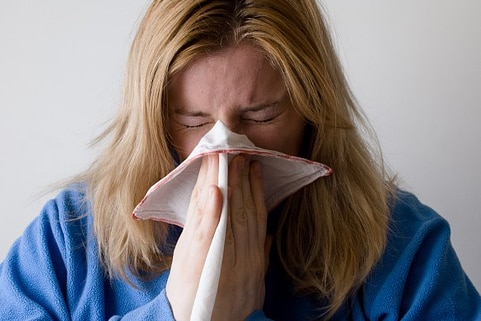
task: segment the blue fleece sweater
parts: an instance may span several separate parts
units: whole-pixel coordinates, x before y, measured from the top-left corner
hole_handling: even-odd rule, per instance
[[[14,243],[5,260],[0,266],[0,320],[174,320],[165,293],[168,272],[149,282],[134,280],[135,288],[119,278],[107,279],[98,256],[98,250],[92,227],[92,218],[88,202],[83,201],[83,193],[66,189],[45,206],[42,212],[28,227],[21,238]],[[398,202],[393,210],[386,252],[365,283],[335,316],[334,320],[481,320],[481,298],[463,271],[449,240],[450,231],[447,222],[408,193],[400,193]],[[291,285],[284,278],[278,259],[273,254],[266,277],[266,299],[263,311],[255,311],[247,320],[312,320],[323,304],[309,297],[293,296]],[[173,229],[174,237],[181,231]]]

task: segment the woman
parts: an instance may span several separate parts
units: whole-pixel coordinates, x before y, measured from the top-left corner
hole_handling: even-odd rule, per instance
[[[449,228],[444,220],[409,194],[397,190],[383,167],[382,160],[373,153],[361,135],[368,127],[350,92],[315,0],[292,1],[288,0],[159,0],[152,3],[142,21],[130,53],[121,109],[118,116],[100,139],[109,139],[109,144],[90,169],[44,208],[43,212],[27,229],[0,267],[1,319],[148,320],[189,320],[202,266],[220,214],[221,192],[215,185],[218,165],[215,158],[204,158],[191,200],[184,229],[157,222],[132,220],[132,211],[151,185],[167,174],[190,153],[201,137],[220,119],[234,132],[244,134],[259,147],[276,150],[327,164],[334,170],[333,175],[318,180],[290,197],[271,213],[267,212],[262,198],[262,167],[241,154],[229,164],[229,227],[220,282],[212,320],[346,320],[426,320],[443,319],[475,320],[481,318],[481,299],[463,271],[449,242]]]

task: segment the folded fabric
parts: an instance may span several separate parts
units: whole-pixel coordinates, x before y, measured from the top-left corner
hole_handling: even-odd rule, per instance
[[[144,198],[134,210],[134,217],[141,219],[150,219],[162,221],[180,226],[184,224],[192,191],[196,182],[201,163],[202,157],[209,154],[228,154],[229,161],[234,155],[243,154],[250,155],[251,160],[256,160],[262,163],[262,173],[264,181],[264,192],[267,211],[271,210],[288,196],[319,178],[331,174],[331,169],[323,164],[302,158],[256,147],[246,136],[233,133],[219,120],[214,126],[200,141],[185,161],[180,164],[171,172],[151,187]],[[223,171],[219,171],[219,175],[224,175]]]
[[[228,164],[231,158],[239,154],[245,154],[250,155],[250,159],[258,161],[262,164],[262,173],[264,181],[264,192],[266,208],[269,212],[284,199],[295,192],[319,178],[331,174],[331,169],[326,165],[275,151],[258,148],[245,136],[236,134],[230,131],[222,122],[218,121],[214,126],[200,141],[188,157],[171,172],[151,187],[144,198],[134,210],[133,216],[139,219],[152,219],[182,226],[184,224],[192,192],[195,185],[203,156],[214,154],[219,154],[219,164],[218,185],[222,192],[224,199],[220,220],[215,232],[200,279],[199,286],[194,303],[191,320],[205,321],[210,320],[215,300],[222,262],[227,222],[227,210]]]

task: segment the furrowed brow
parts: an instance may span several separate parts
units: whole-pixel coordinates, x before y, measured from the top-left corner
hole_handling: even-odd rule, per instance
[[[174,110],[174,113],[179,115],[197,117],[207,117],[210,115],[206,113],[201,111],[191,111],[181,108]]]

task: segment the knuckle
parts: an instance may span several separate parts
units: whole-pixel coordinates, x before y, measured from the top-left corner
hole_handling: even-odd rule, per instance
[[[246,208],[242,207],[239,207],[232,211],[232,215],[231,213],[234,222],[239,224],[240,223],[242,224],[247,222]]]
[[[198,243],[201,244],[207,240],[208,240],[208,233],[202,229],[197,229],[193,235],[193,241]]]

